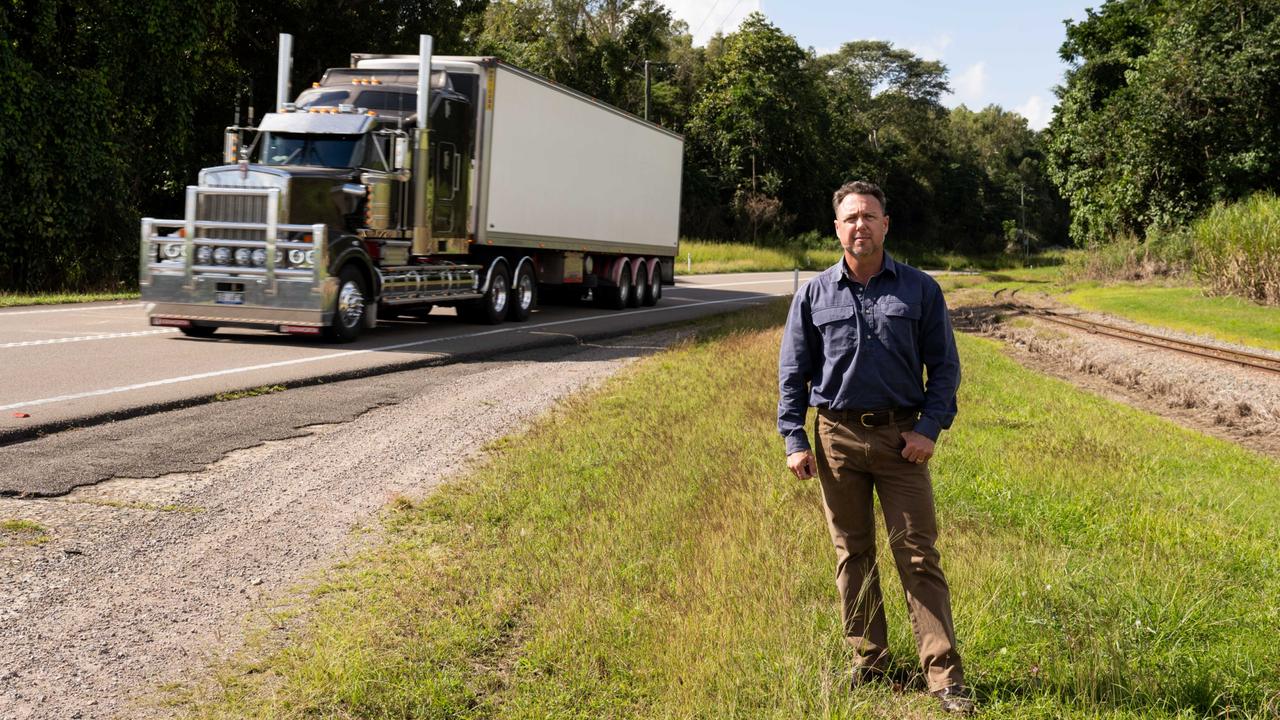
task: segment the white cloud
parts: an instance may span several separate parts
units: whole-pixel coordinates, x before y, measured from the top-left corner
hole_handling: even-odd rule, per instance
[[[1048,124],[1052,116],[1052,108],[1038,95],[1032,95],[1027,101],[1014,110],[1027,119],[1031,129],[1038,131],[1043,130]]]
[[[950,33],[943,33],[936,36],[930,40],[920,44],[908,46],[906,49],[921,58],[927,60],[941,60],[946,49],[951,44],[952,38]]]
[[[956,104],[964,104],[973,109],[977,109],[985,105],[984,96],[987,84],[986,63],[982,61],[970,66],[952,78],[952,86],[953,90],[951,98]]]

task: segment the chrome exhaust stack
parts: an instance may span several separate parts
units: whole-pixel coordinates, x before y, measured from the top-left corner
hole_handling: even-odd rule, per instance
[[[279,112],[290,101],[289,92],[289,80],[292,62],[291,52],[292,48],[292,35],[282,32],[279,36],[279,51],[277,77],[277,90],[275,111]]]
[[[420,35],[419,65],[416,114],[417,118],[415,137],[413,165],[414,198],[415,202],[413,238],[411,248],[411,255],[422,256],[432,254],[432,236],[428,218],[433,207],[434,191],[432,186],[429,159],[429,129],[428,125],[430,105],[431,67],[433,48],[433,38],[429,35]]]

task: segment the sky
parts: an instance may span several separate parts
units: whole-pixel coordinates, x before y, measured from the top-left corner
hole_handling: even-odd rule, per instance
[[[1052,89],[1061,83],[1067,66],[1057,55],[1065,36],[1063,20],[1079,21],[1085,17],[1085,8],[1098,8],[1104,0],[988,0],[968,3],[938,0],[883,0],[857,3],[818,0],[663,0],[677,18],[688,22],[696,45],[703,45],[716,31],[732,32],[749,13],[758,10],[784,32],[795,37],[799,44],[821,54],[837,50],[845,42],[870,39],[887,41],[926,59],[944,62],[953,93],[942,100],[948,108],[963,104],[975,111],[992,103],[1022,114],[1033,129],[1042,130],[1050,120],[1056,99]]]

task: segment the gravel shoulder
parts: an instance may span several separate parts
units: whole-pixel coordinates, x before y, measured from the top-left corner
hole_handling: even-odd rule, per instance
[[[532,351],[487,362],[463,363],[225,402],[60,434],[1,450],[0,465],[47,477],[44,496],[0,498],[0,519],[21,519],[40,529],[29,534],[0,536],[0,716],[6,719],[143,717],[168,714],[151,700],[157,688],[186,679],[242,645],[246,618],[260,617],[280,599],[298,591],[317,572],[352,553],[376,531],[378,511],[397,496],[421,497],[447,478],[463,473],[490,441],[522,429],[565,396],[592,387],[636,360],[693,333],[679,329],[585,345]]]

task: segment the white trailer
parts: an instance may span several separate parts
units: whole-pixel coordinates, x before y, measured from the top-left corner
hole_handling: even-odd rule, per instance
[[[658,302],[664,285],[675,280],[683,142],[680,136],[605,103],[489,57],[432,57],[429,37],[417,56],[354,54],[349,68],[335,68],[289,103],[287,82],[280,82],[279,112],[266,114],[257,128],[229,127],[225,165],[201,171],[200,184],[189,188],[184,220],[143,219],[141,285],[153,324],[178,326],[189,335],[208,335],[221,326],[254,327],[352,340],[381,313],[420,314],[437,305],[455,305],[464,316],[486,323],[527,319],[541,293],[590,298],[617,309]],[[287,71],[289,40],[282,35],[281,72]]]

